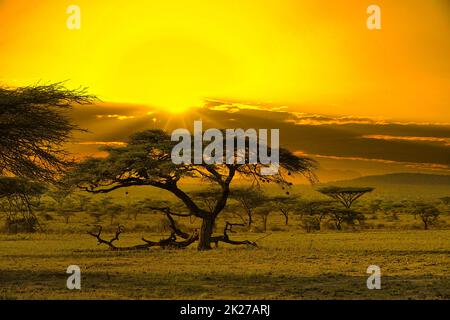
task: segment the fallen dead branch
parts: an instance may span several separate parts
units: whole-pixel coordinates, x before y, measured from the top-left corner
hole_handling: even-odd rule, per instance
[[[229,239],[228,230],[231,234],[233,232],[232,229],[233,226],[246,226],[243,224],[235,224],[227,222],[226,223],[222,236],[219,236],[211,237],[211,241],[213,244],[214,242],[216,247],[218,247],[218,242],[222,242],[234,245],[247,245],[255,247],[258,247],[256,243],[248,240],[238,241]]]
[[[114,236],[109,240],[102,238],[102,233],[103,229],[101,225],[96,225],[96,231],[89,231],[88,234],[97,239],[98,244],[103,244],[108,246],[111,251],[121,251],[144,250],[148,250],[152,247],[183,249],[187,247],[198,240],[199,240],[199,235],[198,230],[194,230],[191,235],[179,229],[176,225],[175,221],[170,213],[165,212],[170,224],[171,234],[166,238],[161,239],[158,241],[153,241],[143,238],[140,239],[145,243],[132,246],[122,247],[114,245],[116,241],[118,241],[120,236],[124,230],[124,226],[118,226]],[[211,237],[211,241],[217,248],[219,242],[222,242],[234,245],[247,245],[257,247],[257,244],[248,240],[239,241],[233,240],[229,238],[228,232],[232,233],[232,226],[245,226],[242,224],[235,224],[227,222],[221,236],[215,236]],[[178,240],[179,237],[183,240]]]

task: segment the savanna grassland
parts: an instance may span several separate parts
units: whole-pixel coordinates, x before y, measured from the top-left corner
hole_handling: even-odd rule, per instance
[[[438,231],[419,231],[304,234],[292,232],[273,232],[270,236],[259,241],[260,249],[224,247],[208,252],[199,252],[192,248],[184,250],[168,250],[156,249],[149,252],[111,252],[95,245],[91,238],[86,235],[60,235],[2,237],[0,294],[3,299],[329,299],[450,299],[450,279],[449,275],[450,255],[450,230]],[[66,267],[72,264],[80,265],[82,272],[82,291],[71,291],[66,288]],[[382,290],[368,290],[366,286],[366,269],[371,263],[382,267]],[[123,237],[124,243],[134,243],[140,238],[140,234],[129,234]],[[244,234],[249,239],[257,239],[261,234]]]
[[[86,233],[94,222],[85,212],[78,212],[67,222],[55,213],[47,213],[45,220],[40,212],[40,219],[44,232],[29,234],[0,234],[0,298],[5,299],[450,299],[450,232],[448,215],[441,215],[438,223],[428,230],[423,230],[419,221],[409,214],[400,213],[393,218],[389,213],[368,214],[363,225],[346,227],[339,232],[325,221],[320,231],[307,233],[303,228],[299,212],[292,212],[288,227],[284,223],[283,215],[275,212],[269,215],[266,233],[259,230],[260,220],[256,219],[254,231],[237,228],[230,236],[237,240],[246,239],[257,242],[258,248],[222,244],[211,251],[199,252],[193,245],[183,250],[152,248],[148,251],[135,251],[113,252]],[[104,227],[105,237],[113,236],[116,224],[124,224],[125,230],[116,244],[122,246],[137,244],[143,235],[148,239],[158,240],[168,235],[162,214],[140,212],[134,217],[123,212],[112,221],[106,216],[100,222]],[[156,198],[165,196],[149,189],[133,188],[125,198],[124,191],[112,193],[117,202],[134,201],[144,196]],[[82,274],[82,287],[80,291],[66,289],[67,267],[74,264],[80,266]],[[382,290],[368,290],[366,285],[367,275],[366,270],[369,265],[380,265],[382,274]],[[300,193],[304,197],[321,197],[308,187],[297,187],[292,193]],[[199,220],[179,218],[179,225],[187,229],[197,227]],[[386,191],[367,195],[367,200],[390,193]],[[225,216],[217,223],[216,232],[220,232]],[[448,190],[438,190],[432,197]]]

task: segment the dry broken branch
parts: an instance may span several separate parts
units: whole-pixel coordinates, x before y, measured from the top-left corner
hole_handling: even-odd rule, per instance
[[[97,231],[89,231],[88,234],[96,238],[99,244],[104,244],[108,246],[111,251],[149,250],[152,247],[182,249],[187,247],[193,243],[199,240],[199,234],[197,229],[194,230],[192,234],[185,233],[177,227],[173,218],[170,213],[166,212],[166,215],[170,223],[171,233],[167,238],[160,239],[159,241],[154,241],[148,240],[143,237],[140,239],[145,243],[132,246],[123,247],[119,247],[114,244],[114,242],[119,240],[119,236],[124,230],[123,226],[119,225],[114,236],[111,240],[107,240],[101,237],[102,230],[102,226],[96,225]],[[211,242],[215,243],[216,247],[218,247],[218,242],[223,242],[234,245],[247,245],[257,247],[257,244],[248,240],[238,241],[229,239],[228,232],[232,232],[232,226],[245,226],[244,224],[230,223],[227,221],[222,236],[211,237]],[[177,242],[177,237],[184,239]]]

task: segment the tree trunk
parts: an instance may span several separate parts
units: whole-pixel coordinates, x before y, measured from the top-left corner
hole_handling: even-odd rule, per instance
[[[248,227],[250,231],[252,224],[253,221],[252,220],[252,215],[250,211],[247,212],[248,218]]]
[[[284,214],[285,220],[285,225],[287,226],[289,222],[289,217],[287,212],[282,212],[283,216]]]
[[[213,230],[214,222],[215,218],[213,217],[206,217],[208,218],[203,218],[200,232],[199,237],[198,251],[199,250],[210,250],[211,248],[211,238]]]
[[[268,216],[263,216],[263,231],[266,232],[267,230],[267,222]]]

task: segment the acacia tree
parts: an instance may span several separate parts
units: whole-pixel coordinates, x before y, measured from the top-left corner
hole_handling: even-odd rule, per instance
[[[286,196],[275,196],[270,199],[270,200],[273,204],[285,218],[285,225],[287,226],[289,222],[289,214],[293,211],[298,208],[299,204],[298,198]]]
[[[301,211],[301,218],[302,224],[306,231],[309,232],[313,230],[320,230],[323,218],[330,214],[333,209],[333,204],[336,202],[332,200],[316,200],[312,201],[303,201],[299,203]]]
[[[57,211],[58,215],[62,216],[66,224],[69,224],[70,220],[70,218],[74,216],[76,214],[77,210],[75,202],[71,198],[67,198],[62,204],[57,206]]]
[[[62,173],[70,163],[67,159],[67,154],[63,148],[63,144],[69,139],[72,132],[79,129],[70,119],[66,113],[73,104],[88,104],[95,100],[94,96],[87,94],[85,89],[69,90],[60,83],[14,88],[8,88],[0,87],[0,175],[13,175],[38,180],[52,181],[56,174]]]
[[[441,203],[445,204],[446,206],[450,206],[450,196],[446,196],[439,199],[443,202]]]
[[[368,207],[370,213],[375,214],[380,211],[382,210],[383,206],[383,200],[379,199],[375,199],[371,201]]]
[[[250,230],[253,222],[253,216],[257,208],[265,205],[265,203],[269,201],[269,198],[265,196],[263,192],[258,188],[252,187],[248,188],[243,187],[237,188],[232,190],[230,197],[236,200],[241,206],[247,216],[247,225]]]
[[[35,232],[39,225],[33,210],[33,200],[39,199],[45,191],[45,186],[39,183],[31,181],[27,179],[16,177],[0,177],[0,207],[6,215],[6,227],[8,231],[17,233],[21,230],[27,232]]]
[[[325,187],[319,189],[318,191],[323,194],[328,196],[340,202],[346,209],[350,209],[353,203],[362,196],[369,192],[373,191],[375,189],[371,187],[342,187],[331,186]]]
[[[420,216],[419,217],[424,225],[424,230],[428,230],[430,225],[434,224],[438,220],[440,213],[439,209],[434,206],[433,204],[422,202],[414,202],[410,204],[410,213],[414,215],[414,217]]]
[[[348,224],[349,225],[354,225],[355,221],[362,223],[365,219],[364,215],[361,213],[351,209],[343,208],[331,208],[328,213],[329,216],[331,221],[333,221],[337,230],[342,230],[342,223],[344,222]]]
[[[272,208],[269,206],[267,205],[266,205],[258,207],[255,211],[255,213],[260,216],[262,220],[263,230],[265,233],[267,230],[267,225],[268,217],[272,211]]]
[[[265,166],[261,164],[251,164],[247,160],[243,164],[233,163],[228,165],[224,155],[223,164],[208,164],[203,161],[199,164],[188,163],[174,164],[171,160],[171,152],[176,143],[171,140],[171,136],[160,130],[149,130],[133,134],[125,147],[108,147],[104,149],[109,155],[105,158],[92,158],[79,163],[69,178],[82,189],[94,193],[107,193],[120,188],[135,186],[152,186],[170,192],[184,204],[185,212],[174,211],[169,208],[161,208],[166,214],[185,217],[194,216],[200,218],[202,222],[198,242],[198,250],[211,250],[211,242],[216,242],[217,239],[212,237],[213,227],[216,219],[226,206],[230,193],[230,185],[235,177],[240,176],[259,182],[269,182],[276,183],[286,186],[290,184],[285,178],[286,172],[291,174],[298,173],[302,174],[312,181],[316,178],[313,173],[317,163],[312,159],[299,157],[284,149],[279,149],[279,165],[280,169],[276,175],[262,175],[260,169]],[[218,187],[220,191],[212,209],[202,208],[180,185],[180,181],[187,177],[194,179],[202,179]],[[226,229],[219,241],[232,242],[226,235]],[[242,151],[235,148],[235,156]],[[245,154],[250,153],[246,145]]]

